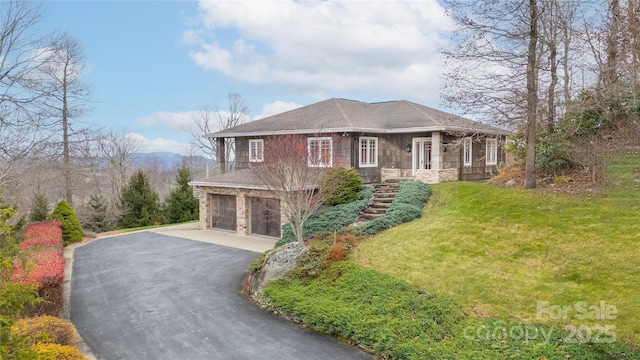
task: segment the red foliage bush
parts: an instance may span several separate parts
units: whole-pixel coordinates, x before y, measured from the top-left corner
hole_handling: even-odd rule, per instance
[[[63,240],[60,220],[46,222],[34,223],[27,226],[23,232],[23,241],[20,248],[26,256],[26,262],[18,261],[15,266],[14,281],[31,284],[35,284],[38,288],[38,294],[45,300],[30,311],[35,315],[50,315],[57,316],[62,311],[63,301],[63,289],[64,275]]]
[[[337,243],[329,249],[329,257],[332,262],[336,262],[344,260],[345,254],[345,249],[343,244],[339,243]]]
[[[59,248],[62,252],[62,233],[61,222],[58,220],[52,220],[52,221],[33,223],[26,226],[23,232],[23,240],[20,246],[21,251],[22,250],[35,247],[46,247]]]

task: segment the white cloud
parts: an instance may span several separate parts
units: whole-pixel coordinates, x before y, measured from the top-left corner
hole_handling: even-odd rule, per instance
[[[169,139],[160,138],[150,139],[142,135],[135,133],[130,133],[125,136],[134,140],[140,147],[140,151],[145,153],[156,152],[168,152],[180,154],[190,154],[192,149],[191,144]]]
[[[443,36],[452,27],[443,9],[436,0],[416,1],[354,2],[356,1],[280,1],[276,2],[200,1],[201,28],[187,30],[184,35],[185,42],[197,47],[189,54],[195,63],[205,69],[219,72],[232,78],[256,84],[285,83],[302,93],[316,95],[334,91],[372,91],[404,97],[409,96],[427,99],[437,98],[439,83],[438,74],[443,66],[438,48],[445,43]],[[232,38],[228,38],[229,34],[239,34]]]
[[[260,114],[252,118],[253,121],[259,119],[284,112],[297,108],[302,107],[303,105],[291,102],[279,101],[279,100],[271,103],[267,103],[263,105],[262,110]]]
[[[149,127],[160,127],[171,130],[180,131],[190,131],[195,118],[200,116],[200,111],[176,112],[158,111],[156,112],[142,116],[135,120],[136,124]]]

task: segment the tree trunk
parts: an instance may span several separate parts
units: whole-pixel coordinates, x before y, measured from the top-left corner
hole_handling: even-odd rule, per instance
[[[536,76],[536,55],[538,35],[538,28],[537,23],[538,17],[537,0],[529,0],[529,6],[530,22],[528,54],[527,59],[527,142],[525,162],[525,188],[531,189],[536,187],[535,166],[535,152],[536,130],[537,106],[538,98]]]
[[[62,114],[63,138],[63,153],[65,189],[65,197],[70,206],[73,208],[71,173],[70,151],[69,146],[68,106],[67,95],[67,78],[65,74],[63,78],[62,89],[62,99],[63,103]],[[67,74],[67,64],[65,64],[64,73]]]
[[[605,65],[603,84],[602,84],[604,88],[617,82],[618,58],[618,45],[619,25],[620,11],[619,0],[611,0],[610,11],[611,17],[610,30],[607,41],[607,61]]]
[[[558,76],[557,71],[558,67],[557,58],[557,35],[558,31],[557,29],[558,25],[559,11],[555,11],[555,2],[550,4],[549,11],[550,12],[549,16],[551,23],[550,22],[549,32],[547,41],[549,49],[549,60],[551,80],[547,92],[547,104],[548,110],[547,131],[550,135],[555,131],[556,114],[555,93],[558,82]]]

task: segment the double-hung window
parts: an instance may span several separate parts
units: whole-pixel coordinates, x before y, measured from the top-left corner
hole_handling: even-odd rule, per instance
[[[378,137],[360,137],[359,141],[360,145],[359,160],[359,167],[378,167]]]
[[[250,140],[249,141],[249,162],[263,162],[264,160],[264,140],[262,139],[252,139]]]
[[[497,151],[498,147],[497,143],[497,139],[486,139],[486,165],[497,165]]]
[[[332,137],[312,137],[308,139],[308,165],[311,167],[332,167]]]
[[[463,140],[463,160],[464,166],[471,166],[472,164],[472,150],[473,146],[471,137],[465,137]]]

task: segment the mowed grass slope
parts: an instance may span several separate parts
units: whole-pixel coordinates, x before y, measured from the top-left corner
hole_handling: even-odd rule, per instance
[[[427,291],[453,299],[469,313],[505,317],[526,322],[536,320],[537,301],[547,301],[552,305],[573,305],[580,300],[596,306],[602,301],[617,307],[618,313],[615,319],[589,321],[576,319],[576,312],[569,312],[567,319],[555,320],[546,315],[540,320],[550,324],[586,324],[613,325],[618,338],[640,346],[640,155],[617,156],[609,166],[608,175],[610,187],[596,194],[581,196],[546,195],[522,189],[498,188],[482,183],[455,182],[433,185],[433,194],[421,218],[389,230],[361,244],[354,254],[355,261],[360,265],[387,273]]]

